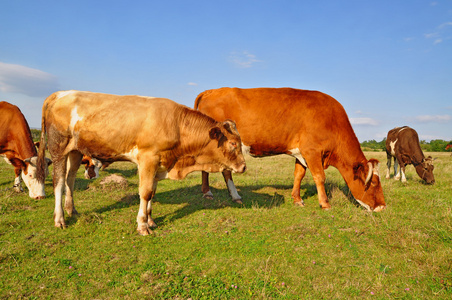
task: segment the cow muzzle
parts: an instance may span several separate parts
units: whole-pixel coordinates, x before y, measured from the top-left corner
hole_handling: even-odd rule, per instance
[[[246,169],[246,165],[244,162],[241,166],[240,164],[240,167],[234,169],[233,172],[234,173],[243,173],[245,172],[247,168]]]

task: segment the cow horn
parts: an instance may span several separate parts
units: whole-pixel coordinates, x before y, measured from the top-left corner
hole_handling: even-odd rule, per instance
[[[365,185],[367,185],[367,184],[370,180],[372,176],[373,172],[373,166],[371,162],[368,162],[369,170],[365,181]]]

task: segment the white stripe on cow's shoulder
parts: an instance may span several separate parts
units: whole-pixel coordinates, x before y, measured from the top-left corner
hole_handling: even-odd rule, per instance
[[[58,98],[62,98],[66,96],[75,92],[74,90],[68,90],[66,91],[61,91],[57,92],[57,96]]]
[[[408,127],[404,127],[402,128],[397,132],[399,133],[407,128]]]
[[[304,167],[307,167],[307,164],[304,158],[301,154],[300,150],[297,148],[289,150],[291,156],[295,157]]]
[[[391,154],[393,156],[395,156],[395,146],[398,140],[399,139],[394,140],[396,141],[390,142]]]
[[[76,106],[72,109],[71,114],[71,118],[70,127],[71,131],[73,131],[77,122],[81,121],[84,118],[78,114],[77,110],[77,106]]]

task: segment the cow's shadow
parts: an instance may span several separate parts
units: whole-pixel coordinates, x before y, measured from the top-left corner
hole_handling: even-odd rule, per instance
[[[171,190],[159,192],[157,187],[157,192],[152,203],[167,204],[172,204],[182,206],[174,211],[162,215],[158,210],[158,206],[154,206],[153,215],[154,220],[159,227],[168,223],[172,223],[177,220],[188,216],[200,210],[216,210],[228,207],[232,207],[240,209],[272,209],[280,206],[287,202],[292,202],[291,198],[277,192],[281,190],[292,190],[292,184],[282,185],[267,185],[258,184],[237,187],[244,203],[240,204],[232,201],[227,188],[222,188],[218,189],[211,187],[211,191],[214,195],[214,199],[207,199],[202,197],[201,189],[200,185],[178,188]],[[96,210],[95,213],[102,213],[108,211],[115,210],[138,205],[140,201],[138,193],[125,195],[117,202],[105,207]],[[326,183],[325,186],[328,198],[330,199],[333,188],[339,188],[353,205],[359,206],[349,191],[347,186],[343,187],[338,187],[337,183]],[[317,190],[314,183],[306,183],[301,185],[302,197],[304,199],[311,197],[317,194]],[[271,192],[261,192],[266,188],[270,188]]]

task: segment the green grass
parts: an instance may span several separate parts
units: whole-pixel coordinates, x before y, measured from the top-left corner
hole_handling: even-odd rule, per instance
[[[302,208],[293,206],[290,196],[292,186],[294,159],[286,156],[247,160],[248,172],[233,177],[244,201],[243,205],[232,203],[220,174],[211,174],[211,185],[215,200],[202,199],[200,189],[200,173],[193,173],[182,181],[165,180],[159,183],[153,207],[153,216],[158,226],[153,236],[143,237],[136,234],[136,218],[139,203],[137,167],[128,163],[115,163],[101,173],[101,179],[112,173],[120,173],[128,179],[129,187],[124,189],[89,189],[90,181],[84,179],[81,168],[76,183],[75,205],[80,215],[66,219],[69,228],[63,230],[53,227],[54,196],[49,175],[46,184],[47,199],[31,200],[26,193],[17,194],[12,191],[13,168],[0,161],[0,298],[47,299],[63,298],[78,299],[134,299],[139,297],[150,299],[446,299],[452,298],[452,157],[447,153],[434,153],[436,185],[424,185],[412,166],[407,167],[407,183],[384,179],[386,158],[384,153],[367,153],[381,161],[380,171],[387,208],[384,212],[371,214],[356,206],[350,200],[348,189],[338,171],[332,167],[327,170],[327,190],[333,209],[326,211],[320,210],[315,186],[309,171],[302,184],[302,197],[306,205]]]

